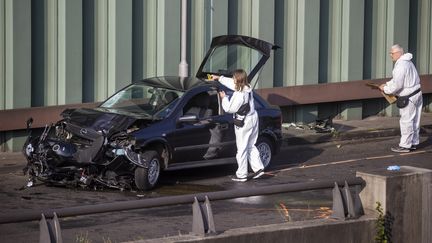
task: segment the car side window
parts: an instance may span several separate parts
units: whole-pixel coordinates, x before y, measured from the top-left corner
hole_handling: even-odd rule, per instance
[[[214,91],[210,93],[210,103],[209,107],[212,111],[212,116],[214,116],[218,115],[223,114],[223,110],[221,104],[221,102],[218,95],[217,91]]]
[[[185,115],[196,115],[199,119],[203,119],[208,118],[216,114],[217,114],[217,105],[215,108],[214,101],[215,98],[217,103],[217,99],[218,98],[213,95],[211,95],[207,92],[203,92],[196,95],[190,99],[188,103],[184,106],[183,113]]]

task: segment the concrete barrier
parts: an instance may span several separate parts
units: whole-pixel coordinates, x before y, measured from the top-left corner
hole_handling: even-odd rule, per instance
[[[377,218],[378,214],[376,210],[377,202],[381,203],[384,213],[393,215],[394,219],[391,234],[393,243],[428,243],[432,242],[432,198],[432,170],[403,166],[397,171],[389,171],[384,168],[377,170],[365,172],[357,172],[357,176],[366,181],[366,185],[360,193],[360,199],[366,214],[358,219],[346,220],[323,219],[276,224],[234,229],[223,232],[219,232],[215,235],[201,236],[192,234],[165,238],[133,241],[135,243],[181,242],[230,243],[258,243],[262,242],[311,243],[366,243],[375,242]]]
[[[200,242],[211,243],[264,243],[262,242],[275,243],[283,242],[290,243],[369,243],[374,242],[375,227],[376,217],[370,216],[364,216],[355,220],[342,221],[327,219],[318,220],[302,221],[287,223],[232,229],[217,235],[204,236],[186,235],[147,240],[133,241],[135,243],[144,243],[179,242],[196,243]]]
[[[363,207],[370,210],[376,208],[376,202],[380,202],[385,213],[390,214],[394,217],[392,228],[392,242],[397,243],[428,243],[432,242],[432,215],[431,211],[432,203],[432,170],[406,166],[401,166],[399,171],[376,170],[366,173],[358,172],[357,176],[362,177],[366,182],[366,186],[360,195],[362,201]]]

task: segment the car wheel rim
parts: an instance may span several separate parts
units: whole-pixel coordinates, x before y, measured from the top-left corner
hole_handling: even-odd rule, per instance
[[[156,159],[152,159],[154,160],[151,160],[149,165],[148,172],[148,179],[150,184],[153,185],[156,183],[159,176],[159,161]]]
[[[265,167],[270,163],[271,157],[271,150],[270,146],[266,143],[260,143],[257,147],[258,150],[260,154],[260,157],[264,167]]]

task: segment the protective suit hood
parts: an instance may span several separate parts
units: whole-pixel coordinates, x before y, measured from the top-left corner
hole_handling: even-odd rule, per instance
[[[410,53],[406,53],[402,55],[398,60],[398,61],[401,60],[406,61],[410,61],[413,57],[414,56]]]

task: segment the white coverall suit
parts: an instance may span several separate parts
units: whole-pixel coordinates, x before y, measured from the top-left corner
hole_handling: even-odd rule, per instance
[[[238,164],[238,168],[235,175],[239,178],[246,178],[248,174],[248,160],[253,171],[256,172],[259,170],[264,169],[259,152],[255,145],[258,137],[259,122],[257,113],[254,107],[253,95],[252,94],[252,89],[247,86],[244,87],[243,91],[235,91],[235,84],[234,83],[233,79],[221,76],[218,81],[228,88],[234,91],[233,96],[229,99],[226,95],[222,100],[222,107],[226,113],[236,113],[242,105],[248,102],[249,98],[251,98],[250,103],[250,110],[244,120],[244,127],[239,127],[235,126],[235,131],[237,151],[236,158]]]
[[[400,96],[407,96],[420,88],[420,80],[416,69],[411,60],[412,58],[412,53],[405,53],[396,61],[392,73],[393,78],[389,81],[388,81],[384,87],[384,93],[388,94],[392,94]],[[408,149],[419,144],[420,119],[423,102],[422,97],[422,93],[421,91],[410,97],[408,105],[404,108],[400,108],[400,125],[401,137],[399,145],[401,147],[408,148]]]

